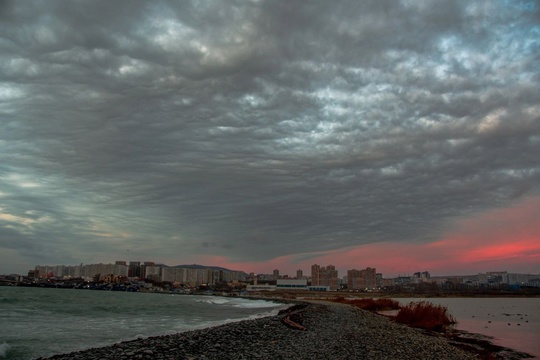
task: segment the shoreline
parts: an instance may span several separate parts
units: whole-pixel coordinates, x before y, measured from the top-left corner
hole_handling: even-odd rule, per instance
[[[54,359],[58,360],[77,359],[81,360],[102,359],[185,359],[193,360],[206,359],[348,359],[356,358],[377,359],[400,358],[423,359],[478,359],[474,352],[463,350],[450,339],[398,324],[381,315],[376,314],[344,304],[339,304],[323,301],[299,301],[284,299],[266,299],[292,304],[289,308],[274,316],[229,323],[213,327],[174,334],[125,341],[109,346],[38,358],[38,360]],[[285,316],[300,327],[284,323]],[[504,357],[510,359],[524,358],[520,357]]]

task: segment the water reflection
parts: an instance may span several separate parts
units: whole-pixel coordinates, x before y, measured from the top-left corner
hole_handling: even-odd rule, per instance
[[[494,344],[524,352],[540,357],[540,311],[540,299],[536,298],[397,298],[401,305],[405,305],[413,301],[427,301],[440,305],[446,306],[458,322],[455,327],[457,329],[489,336]]]

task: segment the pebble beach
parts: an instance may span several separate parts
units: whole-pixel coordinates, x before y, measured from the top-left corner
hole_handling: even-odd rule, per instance
[[[473,353],[467,352],[453,345],[445,338],[426,334],[419,330],[395,323],[384,317],[348,305],[325,303],[307,303],[293,306],[287,311],[276,316],[232,323],[210,328],[171,335],[153,337],[117,343],[111,346],[91,349],[39,359],[73,360],[108,359],[172,359],[190,360],[209,359],[292,359],[327,359],[478,359]]]

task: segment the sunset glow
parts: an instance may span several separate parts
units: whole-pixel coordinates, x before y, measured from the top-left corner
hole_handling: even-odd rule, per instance
[[[455,231],[447,234],[439,241],[424,244],[414,243],[387,242],[364,245],[339,251],[334,251],[319,255],[314,254],[309,261],[299,261],[300,256],[284,256],[262,263],[236,263],[228,261],[223,257],[201,258],[202,262],[217,264],[229,268],[242,269],[256,273],[271,273],[273,269],[278,269],[284,274],[295,276],[297,268],[309,273],[312,264],[316,263],[321,265],[334,264],[344,276],[346,270],[356,268],[375,267],[386,276],[409,275],[418,271],[428,271],[434,275],[454,274],[467,275],[481,272],[506,270],[510,272],[535,273],[540,262],[540,221],[540,197],[535,197],[509,208],[484,213],[472,219],[465,219],[457,223]]]

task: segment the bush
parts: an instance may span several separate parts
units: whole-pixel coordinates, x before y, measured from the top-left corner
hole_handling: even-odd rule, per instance
[[[418,302],[413,302],[405,306],[401,307],[395,317],[395,321],[413,327],[429,330],[443,332],[448,325],[455,324],[456,322],[452,315],[448,311],[446,307],[439,305],[435,305],[426,301],[422,301]]]

